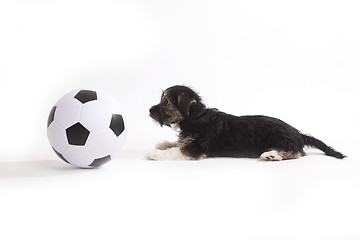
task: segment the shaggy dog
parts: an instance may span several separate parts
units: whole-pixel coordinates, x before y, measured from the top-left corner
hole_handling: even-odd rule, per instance
[[[341,159],[346,156],[323,143],[323,142],[311,136],[300,133],[297,129],[278,119],[264,116],[243,116],[237,117],[217,110],[212,108],[206,108],[200,96],[190,88],[183,86],[173,86],[164,91],[161,97],[161,102],[150,109],[150,117],[152,118],[162,126],[178,127],[180,132],[178,142],[171,143],[165,142],[157,145],[156,149],[148,154],[147,158],[153,160],[197,160],[209,157],[233,157],[260,158],[264,160],[277,161],[284,159],[295,159],[305,155],[303,149],[305,146],[317,148],[324,152],[326,155]]]

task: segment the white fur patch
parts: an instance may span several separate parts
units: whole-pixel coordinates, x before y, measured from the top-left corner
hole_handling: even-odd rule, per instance
[[[281,161],[282,159],[283,158],[279,155],[278,151],[274,150],[266,152],[262,153],[260,157],[262,160],[271,161]]]
[[[172,123],[171,125],[170,123],[170,128],[174,131],[179,132],[180,131],[180,127],[178,123]]]
[[[184,155],[181,151],[179,147],[173,147],[175,148],[171,148],[164,150],[162,150],[156,149],[150,152],[146,155],[146,158],[150,160],[160,161],[169,160],[190,160],[193,158]]]

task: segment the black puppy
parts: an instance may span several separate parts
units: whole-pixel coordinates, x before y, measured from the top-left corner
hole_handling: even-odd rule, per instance
[[[185,159],[197,160],[209,157],[239,157],[260,158],[264,160],[278,161],[284,159],[293,159],[298,158],[304,155],[303,149],[305,146],[314,147],[319,149],[329,156],[342,159],[346,156],[341,153],[336,151],[319,140],[311,136],[302,134],[296,129],[284,122],[278,119],[264,116],[245,116],[237,117],[214,109],[206,108],[199,95],[189,88],[184,86],[173,86],[164,91],[161,97],[161,103],[150,108],[150,117],[157,121],[161,126],[178,127],[180,131],[178,142],[173,143],[165,142],[157,145],[157,149],[147,155],[147,158],[152,160]]]

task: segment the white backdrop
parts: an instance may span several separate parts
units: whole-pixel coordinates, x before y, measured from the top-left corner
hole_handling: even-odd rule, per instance
[[[360,18],[358,1],[234,1],[202,0],[168,1],[162,0],[140,1],[14,1],[0,0],[0,104],[1,108],[0,143],[0,187],[4,189],[2,225],[7,224],[6,239],[18,239],[31,236],[46,239],[53,234],[60,239],[64,236],[117,239],[254,239],[359,239],[360,232],[354,223],[359,221],[359,197],[357,193],[360,182],[357,152],[359,140],[360,100],[357,83],[360,79]],[[185,84],[195,88],[203,97],[207,105],[236,115],[261,114],[280,118],[305,133],[309,133],[348,155],[344,162],[319,155],[311,155],[299,160],[273,164],[241,159],[214,159],[200,162],[160,163],[145,161],[142,156],[159,141],[176,139],[176,132],[155,125],[148,116],[148,108],[159,101],[161,91],[174,84]],[[47,115],[56,101],[67,92],[77,88],[102,89],[116,97],[127,111],[128,127],[128,140],[118,161],[93,172],[83,172],[65,165],[54,156],[46,137]],[[100,202],[103,208],[92,208],[92,202]],[[68,228],[60,225],[66,223],[67,218],[71,218]],[[108,203],[103,197],[112,198]]]

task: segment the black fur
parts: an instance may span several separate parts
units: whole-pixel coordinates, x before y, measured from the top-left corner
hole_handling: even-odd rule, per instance
[[[170,126],[173,124],[178,124],[180,128],[179,141],[183,152],[195,159],[205,157],[245,157],[256,158],[270,149],[274,149],[281,151],[299,153],[304,156],[303,148],[306,146],[314,147],[321,150],[327,155],[341,159],[346,156],[341,153],[336,151],[319,140],[315,138],[301,133],[296,129],[288,124],[278,119],[265,116],[242,116],[238,117],[219,111],[216,109],[206,108],[199,95],[189,88],[184,86],[173,86],[164,91],[161,102],[150,109],[150,116],[162,125]]]

